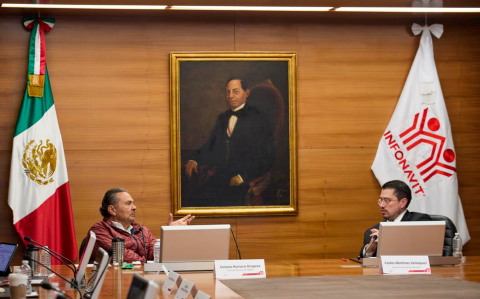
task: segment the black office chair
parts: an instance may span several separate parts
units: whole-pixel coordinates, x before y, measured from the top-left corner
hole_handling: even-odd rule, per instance
[[[87,242],[87,238],[89,237],[85,237],[82,241],[79,252],[79,261],[85,249],[86,244]]]
[[[445,235],[444,243],[443,256],[452,256],[453,254],[453,239],[457,230],[454,223],[447,217],[442,215],[430,215],[433,221],[444,221],[446,222]]]

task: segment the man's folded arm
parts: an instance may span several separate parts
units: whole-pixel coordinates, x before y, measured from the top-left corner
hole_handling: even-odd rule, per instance
[[[124,261],[128,263],[130,263],[134,261],[144,261],[144,257],[142,257],[139,255],[134,251],[130,249],[125,248]]]

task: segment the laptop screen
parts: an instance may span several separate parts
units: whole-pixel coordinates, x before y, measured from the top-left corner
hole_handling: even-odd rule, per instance
[[[14,244],[4,243],[0,243],[0,272],[6,272],[10,264],[11,259],[12,259],[18,245]]]

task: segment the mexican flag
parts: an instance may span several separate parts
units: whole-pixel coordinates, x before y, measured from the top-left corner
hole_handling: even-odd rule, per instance
[[[420,45],[396,108],[380,141],[372,169],[381,186],[391,180],[401,180],[407,183],[412,191],[412,200],[408,210],[435,215],[442,215],[452,219],[465,244],[470,238],[458,190],[456,162],[457,158],[452,136],[452,131],[434,59],[432,34],[439,39],[443,32],[443,25],[436,24],[429,26],[422,26],[414,24],[411,29],[415,35],[421,34]]]
[[[14,226],[22,238],[27,236],[72,260],[77,259],[77,250],[70,195],[68,178],[62,139],[57,119],[55,106],[45,60],[45,32],[49,32],[53,27],[55,19],[25,18],[24,25],[32,31],[30,41],[27,85],[19,113],[14,133],[11,166],[8,203],[13,212]],[[57,261],[51,258],[52,265]]]

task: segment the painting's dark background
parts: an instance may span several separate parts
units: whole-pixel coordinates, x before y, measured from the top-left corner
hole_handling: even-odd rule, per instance
[[[252,90],[251,96],[247,100],[248,104],[259,107],[267,114],[271,115],[271,109],[260,104],[261,99],[255,97],[254,86],[269,81],[277,88],[283,99],[284,113],[283,117],[284,121],[277,139],[277,157],[272,172],[272,180],[268,189],[262,194],[265,205],[290,205],[289,138],[289,132],[288,128],[289,120],[289,94],[288,61],[181,61],[179,74],[180,90],[180,135],[183,166],[192,152],[205,144],[217,119],[219,114],[229,109],[225,94],[225,87],[228,80],[233,77],[240,77],[245,79]],[[186,206],[185,197],[189,192],[185,189],[187,181],[185,177],[184,169],[182,166],[182,207]]]

